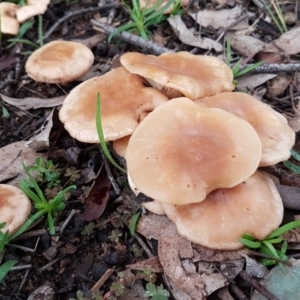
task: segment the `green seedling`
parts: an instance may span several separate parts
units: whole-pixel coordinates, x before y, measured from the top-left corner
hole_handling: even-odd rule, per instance
[[[119,170],[124,173],[126,173],[126,170],[118,165],[114,160],[110,154],[107,147],[104,137],[103,129],[102,125],[101,114],[101,100],[100,93],[97,94],[96,103],[96,126],[99,139],[100,143],[102,149],[104,154],[111,164]]]
[[[11,268],[18,262],[15,260],[12,260],[8,261],[4,263],[0,266],[0,284],[3,280],[7,275],[10,272]]]
[[[117,28],[118,29],[109,35],[108,39],[109,43],[114,36],[124,31],[130,31],[130,32],[134,31],[138,32],[141,37],[147,40],[149,39],[150,32],[149,29],[150,26],[156,25],[166,20],[167,16],[162,13],[168,9],[168,8],[178,0],[171,0],[166,4],[161,7],[163,0],[158,0],[153,6],[147,7],[143,9],[140,6],[139,0],[132,0],[132,8],[127,5],[124,1],[122,1],[125,6],[130,12],[130,17],[132,21],[128,23]],[[173,9],[173,14],[181,12],[177,3],[177,7]]]
[[[131,235],[134,236],[137,223],[140,216],[141,212],[137,212],[137,213],[133,215],[130,221],[129,228]]]
[[[8,111],[5,106],[1,105],[2,111],[2,117],[6,118],[7,120],[10,116],[10,115]]]
[[[12,38],[7,40],[9,43],[7,47],[7,48],[11,48],[12,47],[17,43],[23,43],[31,46],[35,48],[38,48],[38,45],[28,40],[22,38],[27,33],[27,31],[31,29],[35,23],[35,21],[33,20],[28,20],[23,23],[20,28],[18,34],[15,38]]]
[[[286,255],[287,245],[287,241],[283,242],[283,238],[282,235],[287,232],[297,227],[300,227],[300,221],[294,221],[284,225],[280,227],[274,231],[268,236],[263,240],[258,240],[250,234],[244,234],[242,238],[238,240],[245,246],[250,249],[253,249],[261,253],[274,258],[282,260],[288,260],[288,257]],[[282,269],[284,270],[282,263],[277,260],[264,258],[260,261],[265,265],[269,266],[279,264]],[[281,245],[280,251],[273,245]]]
[[[121,232],[117,229],[113,230],[112,229],[111,233],[108,237],[112,243],[116,243],[116,244],[121,240],[119,239],[123,236],[122,232]]]
[[[286,167],[290,170],[300,175],[300,166],[296,165],[297,164],[292,163],[289,161],[284,161],[283,163],[285,166]],[[291,156],[295,159],[300,162],[300,154],[294,150],[291,150]]]
[[[170,293],[166,290],[164,289],[162,285],[158,286],[155,285],[151,283],[148,283],[146,286],[146,292],[144,293],[144,297],[152,297],[149,299],[154,300],[167,300],[169,296],[170,298]]]
[[[21,228],[10,237],[12,239],[26,231],[31,224],[36,220],[40,218],[45,215],[47,216],[47,223],[49,230],[50,234],[55,234],[54,225],[54,220],[58,213],[58,212],[62,211],[65,207],[64,199],[64,195],[69,191],[77,187],[74,185],[70,186],[61,191],[51,200],[47,201],[45,196],[34,178],[30,172],[29,168],[23,165],[25,172],[29,178],[30,186],[28,183],[28,179],[21,179],[20,186],[24,193],[34,202],[34,206],[37,211],[34,215],[30,216],[26,222],[21,226]]]
[[[234,79],[234,83],[236,86],[237,82],[235,79],[252,71],[258,67],[264,64],[266,62],[262,61],[258,62],[250,65],[245,68],[241,68],[241,63],[243,59],[242,58],[236,62],[233,66],[232,69]],[[226,64],[230,67],[231,67],[231,63],[232,56],[231,45],[229,39],[226,39]]]
[[[6,224],[5,221],[4,223],[0,223],[0,250],[0,254],[2,254],[4,250],[6,244],[8,244],[10,240],[9,237],[9,233],[7,230],[4,234],[1,230],[2,229],[3,229]]]
[[[262,1],[267,10],[270,15],[271,18],[279,30],[282,34],[288,31],[284,17],[281,9],[279,5],[277,0],[272,0],[270,1],[276,13],[276,16],[272,11],[268,4],[263,0]]]
[[[61,181],[59,177],[60,177],[60,170],[57,169],[57,165],[56,167],[51,160],[44,160],[40,157],[37,157],[35,161],[35,165],[29,166],[28,169],[30,171],[34,171],[38,172],[38,176],[37,180],[42,183],[46,183],[47,187],[50,188],[54,187],[59,185]],[[34,187],[30,179],[27,183],[31,186],[29,187]]]

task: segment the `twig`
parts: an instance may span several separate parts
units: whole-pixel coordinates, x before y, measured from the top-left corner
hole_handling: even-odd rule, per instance
[[[66,256],[67,255],[63,255],[59,257],[50,262],[42,267],[36,270],[37,272],[41,273],[45,271],[50,267]]]
[[[17,266],[12,267],[10,270],[12,271],[21,270],[28,269],[32,268],[32,265],[30,264],[27,265]]]
[[[248,73],[254,74],[263,73],[272,73],[289,72],[293,72],[300,71],[300,63],[295,63],[293,64],[266,64],[256,68],[253,70]],[[240,70],[242,70],[248,67],[250,65],[243,65]]]
[[[141,246],[148,256],[149,258],[154,257],[154,256],[151,251],[148,247],[144,242],[141,237],[140,237],[138,233],[135,233],[134,236],[135,238]]]
[[[114,272],[116,270],[113,268],[111,268],[107,270],[103,275],[90,290],[91,292],[99,290],[109,278]]]
[[[246,271],[242,270],[241,271],[239,274],[240,277],[244,280],[252,285],[253,287],[254,288],[267,299],[270,300],[279,300],[277,297],[272,294],[263,286],[257,281],[250,276]]]
[[[30,271],[30,268],[26,270],[25,275],[24,275],[21,283],[18,288],[17,293],[20,293],[26,281]]]
[[[159,55],[166,52],[173,52],[172,50],[164,47],[152,41],[146,40],[136,35],[134,35],[128,32],[124,31],[124,32],[116,34],[114,37],[118,38],[135,46],[141,47],[145,51],[149,51],[157,55]],[[116,29],[116,28],[107,24],[99,22],[93,19],[92,18],[91,23],[97,27],[99,27],[105,31],[105,33],[110,34],[117,30]]]
[[[77,11],[71,12],[67,14],[56,22],[44,35],[43,38],[44,40],[50,36],[61,24],[68,20],[81,15],[99,12],[100,11],[112,8],[117,8],[121,6],[121,5],[117,3],[112,3],[114,4],[110,4],[104,5],[100,7],[90,7],[86,9],[79,10]]]

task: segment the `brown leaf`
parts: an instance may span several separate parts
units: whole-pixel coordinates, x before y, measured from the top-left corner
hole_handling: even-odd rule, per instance
[[[93,183],[92,187],[88,195],[85,200],[88,206],[82,215],[82,219],[89,222],[100,217],[103,213],[104,212],[108,202],[109,198],[109,191],[111,183],[107,176],[105,169],[106,168],[101,168],[99,173],[96,179]]]
[[[150,272],[159,273],[163,272],[163,269],[160,262],[158,256],[154,257],[129,265],[125,266],[129,269],[138,270],[142,270],[149,269],[152,271]]]

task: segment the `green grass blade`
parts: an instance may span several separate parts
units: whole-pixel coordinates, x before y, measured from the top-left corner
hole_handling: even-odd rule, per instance
[[[141,212],[137,212],[139,213],[134,214],[131,219],[129,226],[130,232],[132,236],[134,236],[137,223],[140,216]]]
[[[294,150],[291,150],[291,154],[293,158],[300,162],[300,154]]]
[[[110,43],[111,39],[116,35],[122,33],[124,31],[130,30],[138,27],[136,25],[134,22],[132,22],[128,24],[125,24],[119,27],[113,32],[108,36],[108,43]]]
[[[162,15],[163,13],[164,12],[173,4],[175,0],[172,0],[170,1],[161,8],[145,18],[144,20],[144,24],[145,23],[150,20]]]
[[[229,67],[230,66],[231,58],[232,58],[231,47],[230,41],[228,37],[226,39],[226,63]]]
[[[251,249],[257,249],[261,246],[261,242],[257,241],[252,241],[247,239],[241,238],[238,240],[245,246]]]
[[[288,168],[290,170],[300,175],[300,166],[298,166],[294,164],[289,161],[283,161],[284,166]]]
[[[112,165],[122,172],[126,173],[126,170],[121,167],[114,161],[109,152],[105,141],[104,136],[102,125],[101,116],[101,100],[100,93],[97,94],[96,113],[96,123],[97,131],[99,139],[100,144],[103,151],[105,155]]]
[[[42,47],[44,45],[43,36],[43,19],[42,15],[38,15],[38,35],[39,45]]]
[[[16,43],[21,43],[26,44],[32,46],[36,48],[40,48],[38,47],[40,46],[28,40],[22,39],[12,38],[7,40],[9,41],[7,42],[11,42],[15,44]]]
[[[272,4],[277,14],[279,20],[282,26],[284,32],[287,32],[288,31],[285,20],[277,0],[275,0],[275,4],[273,0],[272,3]]]
[[[264,64],[265,62],[266,61],[261,61],[256,63],[255,63],[251,65],[240,71],[239,72],[239,69],[235,75],[235,79],[236,78],[240,76],[244,75],[249,72]]]
[[[0,266],[0,283],[2,282],[9,272],[14,265],[18,263],[18,261],[16,260],[10,260],[4,263]]]
[[[158,0],[155,4],[150,7],[146,6],[147,7],[143,9],[143,15],[146,16],[150,14],[158,8],[162,4],[163,0]]]
[[[291,222],[286,224],[280,227],[271,233],[266,239],[268,240],[279,236],[297,227],[300,227],[300,221],[293,221]]]

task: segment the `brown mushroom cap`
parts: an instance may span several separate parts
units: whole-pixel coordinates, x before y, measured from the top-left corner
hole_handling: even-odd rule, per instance
[[[231,69],[222,61],[215,57],[195,55],[187,52],[169,53],[165,53],[157,57],[133,52],[124,54],[120,59],[122,64],[129,72],[140,75],[148,81],[150,85],[162,91],[170,98],[179,97],[183,95],[191,99],[201,98],[217,94],[221,92],[232,91],[235,87],[233,83],[233,74]]]
[[[18,23],[22,23],[28,19],[32,17],[40,14],[44,14],[47,9],[47,7],[50,2],[50,0],[27,0],[26,3],[26,5],[19,8],[16,13],[17,19],[20,22]]]
[[[232,187],[240,183],[254,173],[258,166],[261,156],[261,143],[255,131],[249,123],[231,114],[219,109],[212,109],[203,108],[186,98],[178,98],[169,101],[158,107],[142,121],[131,136],[126,152],[127,167],[133,182],[142,193],[152,198],[162,202],[181,205],[203,201],[207,194],[217,188]]]
[[[144,86],[144,79],[137,75],[130,73],[123,68],[118,68],[99,77],[93,78],[82,83],[72,90],[65,100],[59,114],[59,118],[64,124],[66,129],[72,137],[82,142],[95,143],[99,142],[96,126],[95,116],[96,114],[96,97],[98,92],[100,92],[101,98],[101,119],[105,140],[110,141],[118,139],[131,134],[138,125],[140,115],[144,112],[151,111],[156,107],[169,100],[166,96],[160,92],[152,88]]]
[[[16,187],[10,185],[4,184],[0,184],[0,223],[6,222],[6,225],[0,230],[4,233],[8,230],[10,235],[17,231],[23,224],[27,219],[31,211],[31,203],[25,193],[20,189]]]
[[[253,235],[255,238],[263,240],[282,223],[283,213],[283,206],[282,201],[274,183],[267,174],[261,172],[257,172],[248,179],[233,188],[216,190],[209,194],[205,200],[200,203],[195,203],[182,206],[176,206],[168,204],[163,204],[166,215],[176,224],[179,233],[187,239],[195,243],[214,249],[232,250],[241,248],[242,244],[238,240],[246,233]]]
[[[73,81],[85,75],[90,69],[94,61],[94,56],[90,49],[84,45],[80,43],[68,41],[54,41],[45,45],[32,53],[28,59],[25,66],[26,71],[30,77],[39,82],[56,83],[65,83]]]
[[[286,160],[290,157],[290,151],[295,142],[295,132],[290,128],[286,119],[283,115],[275,111],[271,107],[264,103],[247,94],[237,92],[233,93],[225,92],[212,97],[196,100],[194,102],[203,107],[212,108],[221,108],[243,119],[251,124],[256,131],[262,143],[262,156],[260,166],[266,166],[275,164],[281,161]]]
[[[17,4],[7,2],[3,2],[1,3],[0,4],[0,29],[2,33],[7,34],[13,35],[17,35],[19,31],[19,23],[17,19],[16,18],[16,12],[18,8]]]
[[[112,146],[116,153],[122,157],[125,157],[125,154],[131,135],[129,135],[113,141]]]

